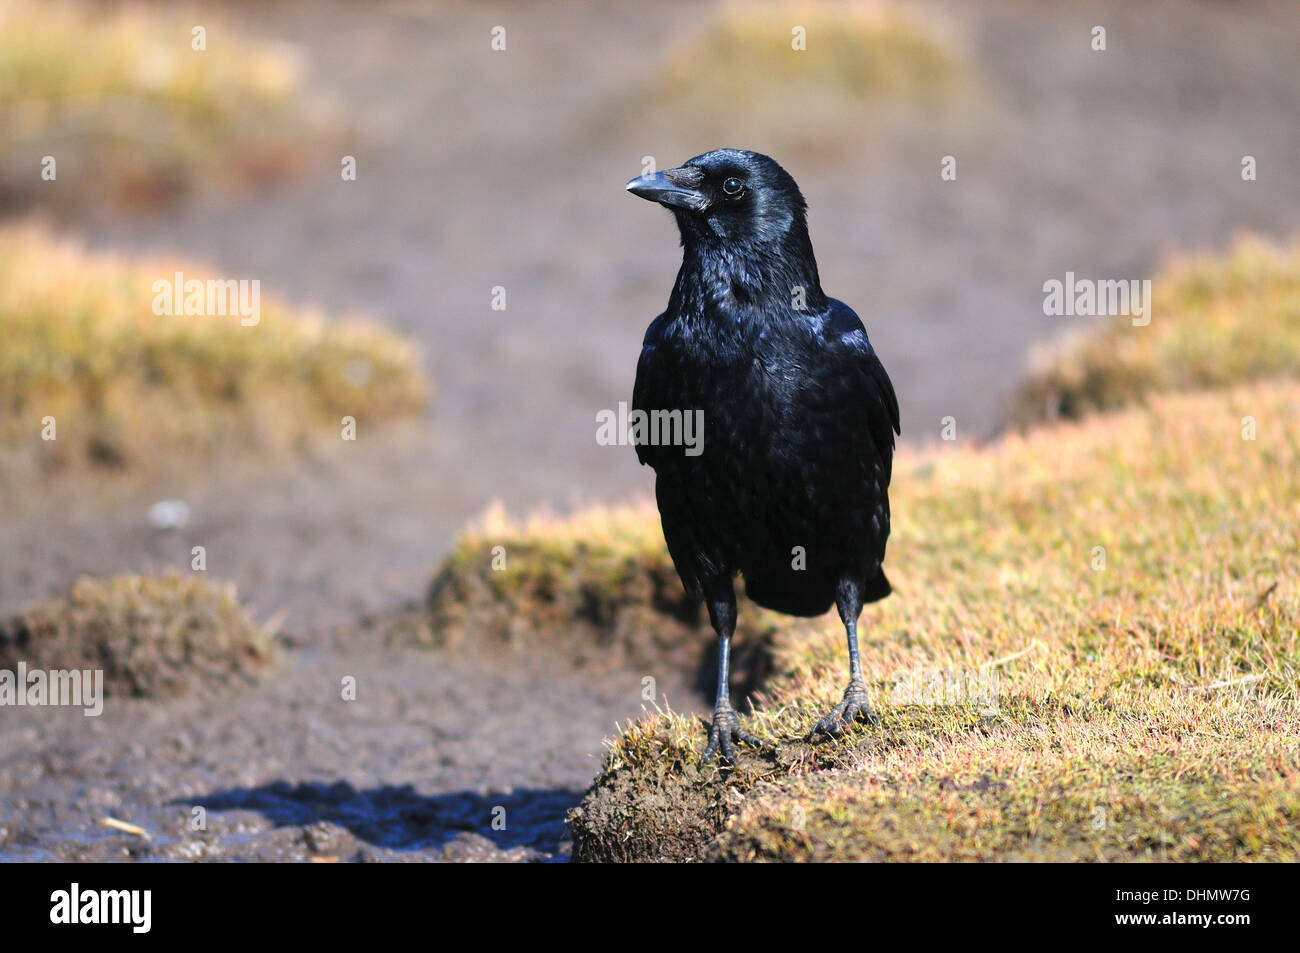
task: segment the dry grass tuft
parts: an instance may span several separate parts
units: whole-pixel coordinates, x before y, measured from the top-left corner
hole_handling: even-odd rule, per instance
[[[164,459],[205,461],[223,454],[278,455],[326,438],[339,439],[341,417],[354,416],[360,429],[421,412],[428,398],[428,386],[409,343],[388,332],[359,323],[329,322],[262,297],[260,323],[244,327],[239,316],[154,315],[154,283],[182,270],[186,280],[208,278],[201,270],[174,262],[154,262],[90,253],[33,225],[18,225],[0,231],[0,474],[82,465],[147,468]],[[54,418],[54,440],[43,439],[47,418]]]
[[[136,4],[108,5],[49,0],[8,0],[0,6],[0,205],[24,205],[36,200],[60,202],[70,207],[157,205],[206,183],[257,187],[295,173],[305,162],[304,143],[327,134],[328,121],[320,108],[304,102],[301,93],[302,57],[290,47],[240,36],[223,18],[194,8]],[[42,180],[42,160],[48,154],[58,162],[55,181]],[[191,49],[193,27],[206,28],[206,50]]]
[[[593,507],[566,519],[540,513],[518,522],[496,505],[465,532],[431,584],[427,598],[431,619],[422,636],[438,645],[495,644],[520,650],[535,645],[560,645],[576,664],[608,665],[671,660],[684,669],[712,666],[712,635],[703,607],[687,598],[666,549],[653,504],[644,502],[615,507]],[[761,680],[769,663],[768,642],[777,618],[769,613],[750,613],[742,621],[740,631],[746,646],[738,649],[735,663],[738,679],[749,684]]]
[[[1115,317],[1099,330],[1085,330],[1036,355],[1032,371],[1016,397],[1012,420],[1023,425],[1057,417],[1078,418],[1088,413],[1113,409],[1162,391],[1222,387],[1267,376],[1300,376],[1300,243],[1283,250],[1256,238],[1239,239],[1225,258],[1206,255],[1175,260],[1153,280],[1151,324],[1135,327],[1129,317]]]
[[[0,669],[15,670],[20,661],[31,669],[103,669],[105,694],[120,697],[172,697],[197,688],[242,684],[268,666],[273,650],[269,634],[253,623],[238,603],[233,586],[217,587],[196,578],[172,574],[161,576],[126,575],[105,580],[81,579],[65,597],[32,604],[0,629]]]
[[[953,100],[971,76],[954,39],[935,23],[886,3],[782,2],[747,2],[720,5],[705,22],[685,25],[680,39],[670,45],[646,85],[618,110],[619,121],[634,125],[645,141],[694,144],[697,151],[724,146],[743,146],[780,156],[816,157],[831,154],[844,146],[846,123],[861,128],[896,106],[931,109]],[[795,28],[802,28],[805,49],[794,50]]]

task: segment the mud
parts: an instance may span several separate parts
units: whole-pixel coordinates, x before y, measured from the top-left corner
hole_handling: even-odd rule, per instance
[[[85,717],[79,709],[9,709],[0,714],[0,861],[310,861],[545,861],[567,858],[570,848],[564,818],[599,767],[602,737],[642,711],[641,672],[594,675],[547,656],[458,656],[389,647],[379,627],[307,643],[288,642],[277,649],[278,662],[258,686],[242,692],[215,692],[167,702],[110,699],[101,717]],[[666,671],[659,685],[671,698],[687,700],[690,694]],[[106,816],[139,826],[148,836],[124,833],[101,824]],[[343,679],[356,679],[355,701],[343,700]],[[203,826],[197,830],[195,808],[204,808]]]

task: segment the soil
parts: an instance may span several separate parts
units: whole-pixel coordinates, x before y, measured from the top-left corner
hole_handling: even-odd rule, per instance
[[[7,709],[0,739],[0,861],[220,860],[225,861],[544,861],[567,858],[571,846],[564,819],[598,768],[602,737],[643,710],[641,672],[576,670],[561,658],[445,655],[387,645],[380,628],[352,629],[281,647],[279,664],[248,691],[207,693],[169,702],[110,699],[100,717],[87,717],[78,709]],[[672,698],[690,697],[668,672],[658,686]],[[122,832],[102,824],[108,817],[141,827],[148,836]],[[356,679],[355,700],[343,700],[347,677]],[[202,829],[195,829],[196,807],[205,810]]]

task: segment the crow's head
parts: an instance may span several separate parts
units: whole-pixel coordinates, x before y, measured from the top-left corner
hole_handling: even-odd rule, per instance
[[[625,188],[638,196],[665,206],[674,212],[685,239],[718,240],[730,244],[761,244],[781,240],[796,231],[806,231],[806,204],[793,178],[771,158],[755,152],[735,149],[718,149],[690,159],[679,168],[643,175],[630,181]]]

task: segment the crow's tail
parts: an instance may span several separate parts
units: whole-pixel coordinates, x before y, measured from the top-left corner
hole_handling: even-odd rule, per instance
[[[829,611],[835,604],[835,580],[819,573],[787,569],[779,571],[745,576],[745,591],[750,600],[770,610],[801,617],[814,617]],[[880,600],[891,594],[893,588],[881,569],[862,586],[863,604]]]

